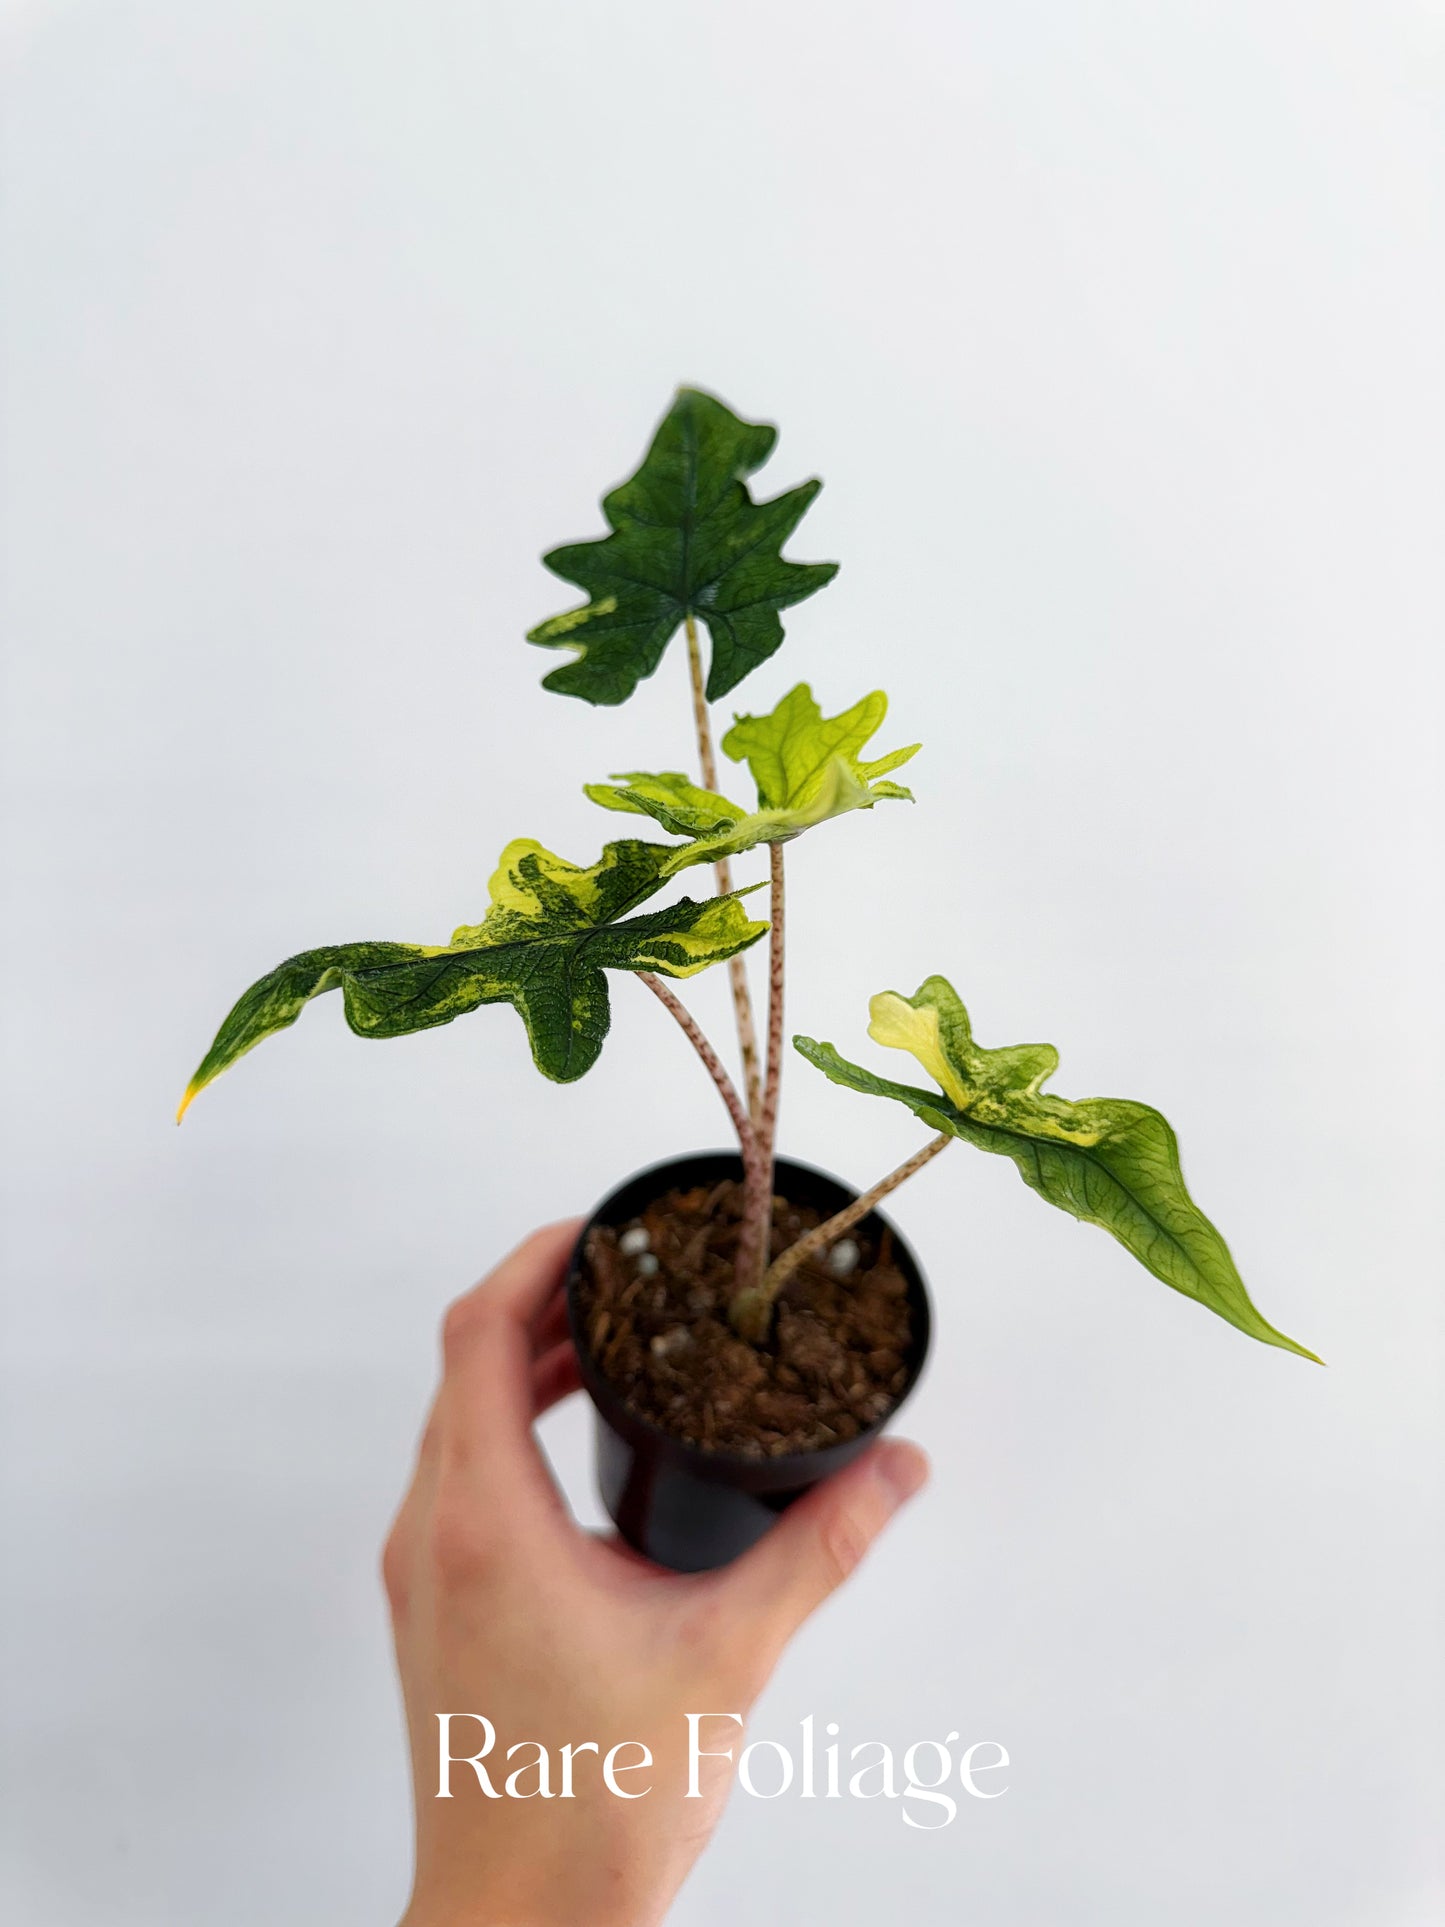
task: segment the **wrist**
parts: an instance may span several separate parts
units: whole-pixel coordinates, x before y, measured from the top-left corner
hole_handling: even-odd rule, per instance
[[[413,1903],[399,1922],[399,1927],[576,1927],[585,1918],[588,1927],[660,1927],[668,1904],[666,1899],[633,1899],[614,1906],[605,1906],[593,1898],[582,1903],[586,1912],[578,1912],[578,1905],[554,1895],[495,1897],[475,1893],[453,1904]]]
[[[659,1927],[680,1880],[647,1883],[614,1857],[585,1866],[586,1877],[574,1879],[569,1869],[543,1865],[511,1873],[479,1872],[463,1881],[419,1884],[398,1927],[577,1927],[584,1920],[588,1927]]]

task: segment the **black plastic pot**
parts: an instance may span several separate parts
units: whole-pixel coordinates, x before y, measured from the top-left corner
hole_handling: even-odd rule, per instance
[[[860,1455],[892,1419],[915,1386],[927,1354],[931,1322],[928,1296],[919,1263],[898,1231],[876,1210],[858,1228],[875,1237],[887,1227],[893,1234],[893,1258],[907,1280],[913,1333],[904,1387],[887,1415],[853,1439],[817,1450],[764,1459],[702,1449],[673,1436],[633,1410],[597,1366],[587,1346],[578,1297],[583,1250],[594,1225],[623,1226],[667,1191],[743,1176],[737,1153],[711,1152],[661,1162],[641,1172],[610,1194],[596,1209],[575,1246],[567,1281],[568,1313],[584,1384],[596,1408],[598,1475],[602,1499],[624,1540],[650,1559],[679,1572],[701,1571],[725,1564],[759,1539],[780,1511],[807,1490]],[[775,1189],[793,1205],[812,1206],[828,1217],[854,1200],[859,1193],[824,1172],[786,1159],[776,1160]]]

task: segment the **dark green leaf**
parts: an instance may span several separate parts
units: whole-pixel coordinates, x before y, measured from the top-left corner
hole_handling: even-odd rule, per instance
[[[773,426],[743,422],[718,400],[698,390],[680,389],[637,473],[603,499],[610,536],[554,549],[542,559],[555,574],[587,591],[588,603],[534,627],[527,639],[544,646],[574,649],[578,658],[546,676],[544,686],[601,705],[621,704],[656,668],[671,637],[689,614],[707,625],[712,644],[707,699],[718,700],[777,649],[784,633],[778,613],[827,584],[838,566],[784,561],[779,552],[822,485],[812,480],[768,502],[755,504],[742,480],[768,460],[777,436]]]

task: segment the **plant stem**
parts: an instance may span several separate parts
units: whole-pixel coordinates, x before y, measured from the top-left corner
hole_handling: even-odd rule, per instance
[[[773,1262],[757,1287],[739,1296],[730,1308],[731,1321],[740,1334],[757,1342],[766,1336],[776,1298],[802,1264],[834,1243],[863,1218],[880,1201],[954,1141],[950,1134],[940,1134],[914,1155],[825,1222],[806,1233]]]
[[[734,1007],[749,1115],[756,1127],[761,1111],[761,1083],[755,1025],[746,968],[741,956],[728,959],[728,972]],[[694,721],[703,787],[717,793],[717,772],[702,671],[700,646],[694,616],[686,614],[685,623]],[[714,865],[718,894],[732,893],[730,862],[724,857]]]
[[[769,995],[767,1064],[759,1130],[760,1148],[771,1163],[779,1105],[783,1045],[785,924],[783,844],[769,844],[770,874]]]
[[[739,1095],[713,1047],[690,1012],[660,978],[649,972],[637,972],[639,979],[666,1007],[680,1026],[697,1052],[718,1090],[737,1131],[746,1173],[754,1168],[758,1160],[757,1136],[751,1121]]]
[[[784,996],[785,917],[783,845],[769,844],[771,883],[770,911],[768,1035],[766,1078],[756,1130],[758,1153],[755,1171],[748,1177],[736,1263],[736,1288],[731,1312],[750,1294],[759,1290],[770,1255],[769,1242],[773,1188],[774,1152],[782,1067]]]

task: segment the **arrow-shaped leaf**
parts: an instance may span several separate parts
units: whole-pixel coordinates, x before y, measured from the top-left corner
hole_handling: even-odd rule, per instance
[[[750,813],[676,772],[620,774],[611,784],[585,785],[586,795],[605,808],[650,816],[669,832],[695,839],[669,860],[673,870],[740,854],[762,843],[785,842],[832,817],[888,799],[913,800],[907,788],[878,778],[909,760],[920,746],[915,744],[866,763],[857,754],[880,727],[887,711],[887,695],[876,690],[836,718],[825,719],[807,684],[799,684],[766,717],[738,717],[721,744],[733,761],[747,760],[758,789],[758,809]]]
[[[1161,1113],[1139,1103],[1111,1098],[1068,1101],[1040,1090],[1057,1066],[1059,1053],[1049,1044],[984,1049],[974,1042],[966,1009],[947,980],[934,975],[910,999],[888,991],[871,999],[869,1035],[877,1042],[910,1051],[940,1088],[929,1090],[892,1082],[842,1058],[832,1045],[796,1036],[794,1046],[836,1084],[902,1101],[930,1127],[1013,1159],[1026,1183],[1058,1208],[1109,1231],[1154,1275],[1256,1339],[1314,1359],[1312,1354],[1272,1327],[1254,1307],[1222,1235],[1194,1204],[1184,1184],[1175,1134]]]
[[[480,925],[460,927],[446,947],[371,942],[322,947],[291,958],[247,990],[230,1012],[186,1091],[181,1115],[197,1093],[261,1040],[294,1023],[309,1000],[325,991],[341,988],[346,1020],[356,1035],[389,1038],[440,1025],[487,1003],[511,1002],[526,1024],[536,1066],[556,1082],[574,1082],[595,1063],[611,1021],[605,969],[650,971],[673,977],[687,977],[744,949],[764,933],[766,923],[750,921],[735,894],[698,902],[685,899],[667,908],[636,916],[625,915],[666,881],[668,848],[629,840],[609,844],[596,865],[573,866],[527,838],[509,844],[490,883],[490,907]]]
[[[668,643],[686,616],[706,623],[713,644],[706,696],[718,700],[779,647],[784,633],[778,612],[811,595],[833,578],[838,565],[785,562],[779,553],[822,485],[814,479],[768,502],[755,504],[742,480],[765,463],[777,439],[773,426],[743,422],[716,398],[684,387],[659,426],[640,469],[602,501],[610,536],[553,550],[543,557],[545,567],[588,592],[589,601],[532,629],[529,642],[575,650],[577,658],[543,678],[545,687],[603,705],[621,704],[657,666]]]

